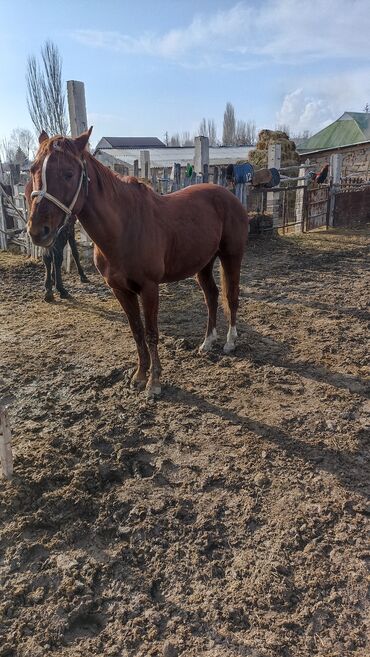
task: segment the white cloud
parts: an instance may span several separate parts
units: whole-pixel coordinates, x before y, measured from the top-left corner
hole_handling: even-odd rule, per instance
[[[329,106],[320,98],[316,98],[306,95],[301,87],[285,95],[281,108],[277,114],[277,125],[287,125],[293,133],[302,133],[307,130],[317,132],[337,118],[333,115]]]
[[[301,133],[306,130],[316,133],[335,120],[346,111],[362,111],[366,103],[370,101],[370,77],[368,69],[360,69],[331,76],[300,77],[301,86],[295,88],[284,96],[281,107],[276,116],[277,124],[288,125],[293,133]]]
[[[186,63],[191,55],[196,65],[202,62],[218,65],[221,58],[231,64],[230,59],[239,67],[253,59],[257,65],[261,59],[279,61],[286,66],[302,64],[325,57],[332,58],[368,58],[369,52],[370,15],[368,0],[328,0],[324,3],[320,0],[263,0],[257,6],[242,1],[225,10],[219,10],[213,15],[197,14],[187,27],[171,29],[165,33],[145,33],[135,36],[113,31],[103,31],[88,29],[72,31],[72,37],[85,45],[123,53],[161,57]],[[213,52],[216,57],[208,57]]]

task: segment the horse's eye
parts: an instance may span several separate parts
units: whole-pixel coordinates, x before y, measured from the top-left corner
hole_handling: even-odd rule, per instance
[[[73,173],[71,172],[65,172],[63,175],[65,180],[69,180],[73,177]]]

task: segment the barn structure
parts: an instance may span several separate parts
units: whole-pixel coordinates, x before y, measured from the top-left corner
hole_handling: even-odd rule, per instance
[[[341,174],[342,178],[360,178],[367,181],[370,176],[370,112],[346,112],[334,122],[320,131],[299,144],[297,148],[304,163],[309,158],[310,164],[316,165],[316,169],[320,170],[329,161],[331,156],[338,153],[342,154],[342,169]]]
[[[98,143],[94,152],[94,156],[107,166],[119,172],[123,169],[128,169],[129,174],[134,174],[134,163],[138,160],[139,175],[144,175],[141,169],[143,151],[147,151],[147,159],[150,163],[150,170],[161,170],[172,167],[174,162],[179,163],[183,170],[189,164],[194,164],[195,147],[168,147],[156,137],[103,137]],[[247,145],[238,147],[209,147],[209,165],[210,169],[215,166],[226,166],[241,160],[246,160],[252,147]]]

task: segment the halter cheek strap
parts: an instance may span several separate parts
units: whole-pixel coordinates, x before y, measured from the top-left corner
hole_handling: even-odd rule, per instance
[[[78,160],[81,166],[82,170],[78,186],[75,194],[71,203],[68,207],[52,195],[47,192],[46,169],[49,157],[52,154],[50,153],[44,158],[41,175],[42,181],[42,186],[41,190],[36,190],[31,193],[31,198],[36,198],[36,203],[40,203],[44,198],[50,201],[65,213],[65,218],[61,228],[64,226],[73,212],[73,209],[79,195],[84,179],[86,179],[86,191],[87,189],[88,179],[86,166],[86,162],[79,159]]]

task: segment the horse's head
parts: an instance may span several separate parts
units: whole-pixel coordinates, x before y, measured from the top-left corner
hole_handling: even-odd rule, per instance
[[[39,138],[39,148],[34,162],[31,168],[32,179],[25,191],[29,207],[28,232],[35,244],[44,247],[50,247],[55,241],[58,231],[71,214],[78,214],[82,209],[86,197],[87,183],[87,174],[86,165],[83,154],[91,133],[92,127],[78,137],[73,139],[58,136],[50,138],[43,131]]]

